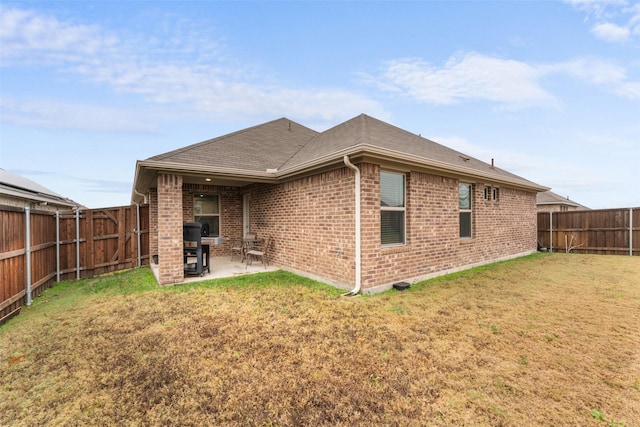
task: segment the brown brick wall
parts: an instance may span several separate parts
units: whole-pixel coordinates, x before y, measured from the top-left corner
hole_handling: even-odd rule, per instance
[[[291,269],[298,270],[323,278],[344,287],[355,282],[355,247],[354,243],[355,227],[353,216],[355,211],[354,200],[354,172],[345,167],[339,169],[291,181],[277,186],[259,185],[251,190],[251,215],[252,229],[261,237],[270,236],[273,240],[271,247],[274,262]]]
[[[183,184],[170,175],[160,175],[158,179],[158,234],[161,280],[182,281],[181,234],[183,221],[193,221],[193,198],[198,192],[221,195],[221,236],[238,237],[242,235],[242,194],[247,191],[251,197],[251,229],[263,238],[271,237],[270,257],[272,262],[283,267],[307,273],[346,288],[354,287],[355,273],[354,172],[346,167],[276,185],[256,184],[244,188]],[[361,171],[362,245],[362,290],[383,289],[398,281],[412,281],[449,271],[535,251],[536,247],[536,193],[500,187],[498,200],[483,200],[485,183],[473,182],[473,238],[464,240],[459,238],[458,179],[413,171],[407,174],[406,245],[382,247],[380,241],[380,166],[367,163],[357,164]],[[213,256],[228,256],[228,243],[213,248]],[[171,252],[177,261],[165,266],[163,262]]]
[[[509,257],[536,250],[535,194],[503,187],[499,189],[499,201],[483,201],[484,183],[473,183],[473,239],[459,239],[458,187],[460,180],[419,172],[407,173],[407,212],[406,245],[382,247],[380,241],[380,166],[364,163],[357,166],[361,169],[362,249],[362,290],[388,286],[397,281],[414,280],[441,272]],[[268,235],[274,238],[274,259],[277,264],[324,278],[347,287],[354,285],[355,278],[354,213],[353,191],[354,173],[345,167],[337,170],[275,186],[257,186],[252,191],[252,228],[262,237]]]
[[[225,238],[224,244],[211,247],[211,256],[223,256],[229,253],[229,238],[240,238],[242,235],[242,195],[237,187],[216,186],[210,185],[184,184],[182,201],[183,217],[185,222],[190,222],[194,220],[193,206],[194,196],[198,194],[203,194],[218,195],[220,199],[220,236]]]
[[[159,174],[157,179],[158,209],[158,244],[159,266],[159,281],[161,285],[182,282],[184,277],[183,259],[182,212],[182,176],[167,174]]]
[[[367,192],[367,202],[363,204],[363,223],[369,220],[370,224],[363,227],[363,263],[363,289],[431,276],[436,273],[488,262],[536,250],[536,194],[507,188],[500,188],[498,201],[483,201],[485,183],[473,183],[472,239],[459,239],[458,187],[460,180],[418,172],[407,173],[407,208],[406,245],[380,247],[379,198],[379,168],[368,164],[363,170],[363,193]]]

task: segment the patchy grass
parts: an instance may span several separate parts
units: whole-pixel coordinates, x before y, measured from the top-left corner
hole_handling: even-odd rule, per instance
[[[540,254],[424,282],[404,291],[357,298],[339,298],[341,291],[286,273],[278,272],[158,289],[149,271],[144,269],[54,286],[0,329],[0,425],[230,425],[267,426],[316,425],[347,426],[374,425],[483,425],[528,426],[549,425],[636,426],[640,419],[640,263],[637,257]]]

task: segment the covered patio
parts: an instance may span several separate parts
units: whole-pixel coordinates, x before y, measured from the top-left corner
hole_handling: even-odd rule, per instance
[[[259,260],[248,266],[236,256],[234,260],[231,260],[231,256],[212,256],[210,259],[211,264],[209,272],[204,271],[203,276],[188,275],[184,277],[184,280],[174,284],[180,284],[189,283],[222,278],[236,277],[236,276],[259,273],[266,272],[271,272],[279,270],[279,267],[271,264],[264,266]],[[152,262],[150,266],[156,280],[160,283],[159,276],[159,268],[158,264]]]

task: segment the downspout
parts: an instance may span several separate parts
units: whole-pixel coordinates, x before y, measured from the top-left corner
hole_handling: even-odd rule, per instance
[[[134,193],[142,198],[142,202],[144,203],[146,198],[147,197],[143,194],[137,191],[138,190],[134,187],[133,186],[133,191]]]
[[[137,259],[138,267],[142,267],[141,254],[141,232],[140,227],[141,223],[140,218],[140,205],[136,203],[136,224],[137,246]]]
[[[355,171],[355,288],[342,296],[354,296],[359,293],[361,286],[361,196],[361,174],[359,168],[350,162],[349,158],[346,154],[344,157],[344,164],[351,169]]]

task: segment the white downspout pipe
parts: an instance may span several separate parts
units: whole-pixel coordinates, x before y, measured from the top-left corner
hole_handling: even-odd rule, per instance
[[[141,257],[142,259],[141,248],[141,232],[140,228],[141,224],[140,217],[140,205],[136,203],[136,224],[137,246],[137,261],[138,267],[142,266],[141,261],[142,263]]]
[[[344,164],[351,169],[355,171],[355,285],[354,289],[342,296],[353,296],[359,293],[361,286],[361,196],[361,173],[358,167],[351,163],[348,156],[344,155]]]

